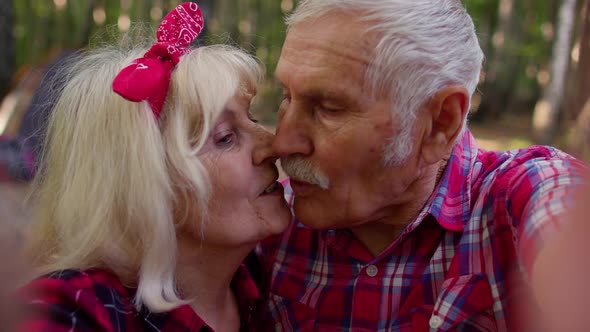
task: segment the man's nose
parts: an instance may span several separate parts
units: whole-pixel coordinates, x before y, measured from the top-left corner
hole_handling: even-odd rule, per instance
[[[276,135],[272,147],[274,154],[280,157],[286,157],[293,154],[310,155],[313,151],[313,143],[310,136],[311,128],[306,117],[305,110],[298,108],[296,104],[292,103],[280,111],[277,124]]]

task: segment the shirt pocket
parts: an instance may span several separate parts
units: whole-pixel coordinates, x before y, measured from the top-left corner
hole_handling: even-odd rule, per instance
[[[317,311],[305,304],[271,293],[270,292],[263,318],[263,331],[287,332],[288,331],[313,331],[317,315]]]
[[[486,274],[482,273],[477,273],[447,279],[442,283],[441,291],[433,308],[431,316],[426,319],[427,330],[434,331],[496,331],[497,329],[495,318],[493,312],[494,299],[491,292],[491,288]],[[421,326],[425,323],[421,318]],[[420,314],[419,310],[416,314]]]

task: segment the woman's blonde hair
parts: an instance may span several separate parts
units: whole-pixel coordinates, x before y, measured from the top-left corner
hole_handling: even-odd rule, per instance
[[[196,155],[208,137],[211,126],[226,104],[237,93],[254,93],[262,74],[257,60],[238,49],[223,45],[196,48],[182,58],[174,70],[164,109],[159,120],[152,113],[147,102],[135,103],[126,100],[113,92],[111,85],[116,74],[134,59],[144,55],[146,48],[127,50],[112,48],[103,48],[83,54],[68,70],[66,84],[59,96],[49,121],[46,141],[38,175],[35,181],[35,198],[37,218],[31,230],[28,251],[40,274],[67,269],[105,268],[115,272],[126,286],[137,287],[135,302],[138,308],[144,305],[153,312],[168,311],[184,303],[180,298],[175,287],[175,275],[177,250],[176,231],[185,222],[205,221],[209,182],[206,170]]]

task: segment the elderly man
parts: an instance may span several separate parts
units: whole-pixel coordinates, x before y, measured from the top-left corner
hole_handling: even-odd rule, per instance
[[[586,165],[551,147],[539,147],[507,152],[480,151],[466,125],[472,95],[478,82],[483,56],[471,19],[459,0],[304,0],[287,20],[288,31],[275,75],[283,87],[284,99],[280,107],[276,141],[273,147],[290,179],[285,192],[297,218],[283,236],[267,240],[259,249],[267,267],[269,294],[265,314],[269,329],[279,331],[386,331],[467,330],[502,331],[521,328],[525,312],[519,304],[524,295],[534,292],[536,261],[565,220],[561,218],[573,203],[571,193],[586,175]]]

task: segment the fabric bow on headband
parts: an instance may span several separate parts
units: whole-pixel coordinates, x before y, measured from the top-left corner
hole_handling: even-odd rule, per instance
[[[157,31],[157,41],[142,58],[135,59],[130,65],[121,70],[115,78],[112,85],[113,90],[126,99],[135,102],[148,101],[156,118],[159,118],[169,88],[171,73],[181,56],[190,52],[189,44],[199,35],[203,28],[204,22],[201,10],[196,3],[186,2],[179,5],[164,17]]]

